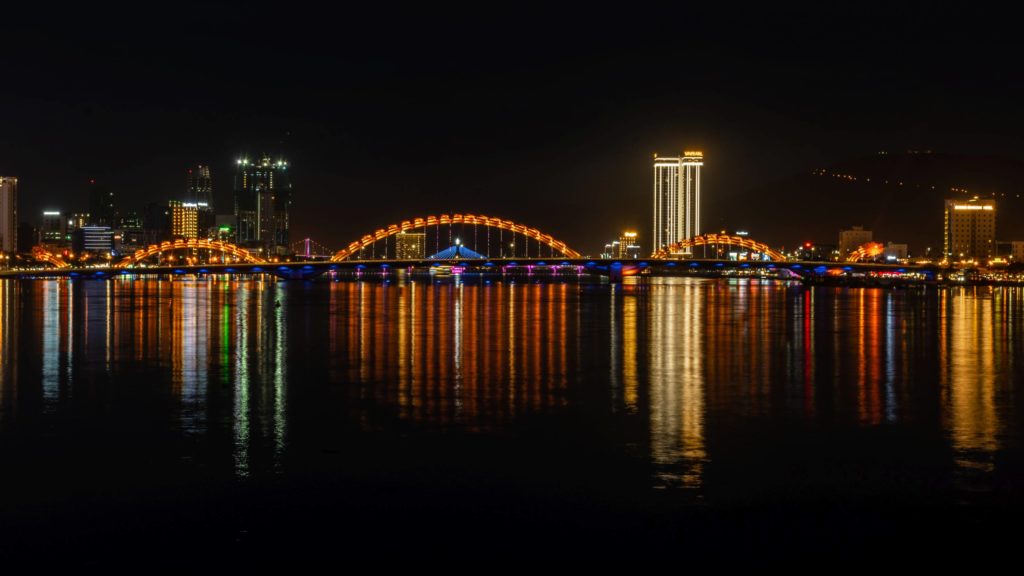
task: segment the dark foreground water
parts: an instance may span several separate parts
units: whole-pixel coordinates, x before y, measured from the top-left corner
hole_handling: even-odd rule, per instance
[[[1019,545],[1024,491],[1024,291],[1006,288],[896,290],[819,288],[754,281],[686,280],[628,286],[311,283],[210,280],[194,281],[0,281],[0,559],[8,563],[134,564],[141,570],[311,562],[433,563],[456,559],[483,570],[551,556],[593,563],[646,559],[758,561],[826,553],[845,560],[887,554],[942,562],[951,555],[1011,555]]]

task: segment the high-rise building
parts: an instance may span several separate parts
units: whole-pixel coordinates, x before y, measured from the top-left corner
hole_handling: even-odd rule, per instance
[[[18,249],[17,186],[18,182],[17,178],[13,177],[0,176],[0,252],[7,253],[15,253]]]
[[[654,211],[653,250],[659,250],[669,245],[700,234],[700,201],[701,169],[703,165],[703,153],[699,151],[685,151],[681,157],[654,157]]]
[[[194,239],[198,238],[198,208],[195,203],[173,200],[168,203],[170,214],[171,228],[170,233],[173,238]]]
[[[105,187],[97,183],[95,179],[90,179],[89,184],[89,203],[90,215],[92,220],[91,224],[108,226],[112,226],[116,225],[116,213],[114,199],[114,193]]]
[[[235,181],[236,240],[239,244],[261,248],[268,252],[283,252],[288,250],[289,234],[289,215],[292,198],[292,190],[288,175],[288,162],[283,160],[274,161],[265,154],[259,160],[239,159],[237,163],[238,170]]]
[[[51,210],[47,210],[42,212],[42,225],[40,230],[41,244],[53,247],[61,247],[66,246],[68,238],[66,221],[60,211]]]
[[[639,257],[640,251],[638,236],[637,232],[631,231],[625,231],[619,237],[617,246],[618,250],[617,258],[622,259],[635,259]]]
[[[996,207],[994,199],[982,199],[975,197],[969,200],[945,200],[944,235],[944,257],[951,261],[974,260],[982,260],[990,258],[995,255],[995,235]]]
[[[417,233],[401,232],[395,235],[395,258],[401,260],[406,259],[410,260],[417,259],[425,259],[426,233]]]
[[[853,226],[851,229],[841,230],[839,236],[839,245],[840,259],[844,261],[849,254],[863,245],[873,241],[873,234],[871,230],[866,230],[861,226]]]
[[[109,226],[99,226],[89,225],[75,230],[72,234],[72,250],[77,253],[87,252],[92,254],[105,256],[110,255],[113,249],[113,234]]]
[[[197,204],[197,224],[199,237],[210,238],[216,225],[216,217],[213,194],[213,185],[209,166],[200,165],[189,169],[187,175],[187,201]]]

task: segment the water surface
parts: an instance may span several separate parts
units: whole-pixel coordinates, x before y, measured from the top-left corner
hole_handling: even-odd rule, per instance
[[[1024,292],[1017,288],[907,289],[814,288],[755,280],[671,280],[633,285],[310,282],[215,279],[0,281],[0,554],[19,559],[53,555],[97,560],[84,552],[167,557],[167,538],[186,539],[190,545],[164,559],[203,558],[261,563],[267,550],[333,550],[342,543],[356,549],[411,549],[485,554],[527,540],[566,545],[644,544],[653,550],[784,549],[797,540],[819,551],[846,551],[896,539],[907,549],[948,544],[963,553],[1012,536],[998,528],[1022,510],[1021,389],[1024,382]]]

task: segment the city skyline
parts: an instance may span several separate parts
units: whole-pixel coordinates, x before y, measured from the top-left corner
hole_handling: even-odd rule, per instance
[[[64,568],[303,572],[303,567],[471,561],[477,571],[552,561],[631,566],[827,559],[989,562],[1015,555],[1024,488],[1024,151],[1024,77],[1017,72],[1024,43],[1014,12],[969,4],[915,3],[508,5],[366,3],[235,5],[184,1],[145,9],[94,3],[5,5],[0,56],[0,379],[0,562],[13,573]]]
[[[537,22],[525,14],[471,28],[426,15],[429,26],[402,28],[417,54],[378,39],[379,14],[365,7],[352,16],[366,25],[338,40],[325,23],[314,25],[294,14],[281,14],[283,39],[265,65],[281,74],[259,97],[238,98],[235,64],[256,42],[240,34],[255,16],[211,7],[184,40],[173,21],[155,18],[142,36],[100,13],[57,13],[42,24],[31,18],[10,20],[11,47],[0,59],[23,83],[0,94],[4,133],[0,140],[0,173],[20,177],[25,215],[47,209],[42,198],[68,212],[90,176],[115,190],[118,201],[140,205],[181,195],[181,170],[210,165],[218,210],[231,202],[233,163],[241,154],[285,155],[297,166],[293,178],[305,201],[292,214],[291,229],[329,245],[349,241],[326,206],[337,202],[354,221],[385,225],[394,216],[380,200],[403,204],[409,214],[464,210],[500,215],[545,229],[560,225],[567,242],[597,251],[609,228],[649,230],[650,179],[644,177],[652,150],[668,153],[694,145],[713,159],[702,175],[715,189],[703,197],[701,230],[744,229],[774,244],[832,239],[835,230],[860,223],[885,233],[874,221],[890,200],[880,191],[851,222],[845,217],[867,192],[856,185],[821,192],[822,180],[791,183],[788,179],[883,151],[929,150],[955,155],[1024,159],[1016,117],[997,114],[1020,95],[1020,80],[1004,73],[1003,55],[1014,53],[1012,35],[987,34],[984,42],[950,45],[935,23],[972,17],[944,7],[889,11],[882,20],[856,14],[819,14],[814,26],[795,8],[741,17],[764,23],[745,35],[730,32],[738,23],[708,7],[684,12],[695,26],[676,44],[669,34],[651,33],[646,14],[593,15],[593,27],[577,28],[568,12],[553,11]],[[962,177],[920,183],[967,187],[979,195],[1017,191],[1015,182],[989,184],[982,171],[965,169]],[[761,217],[772,205],[767,198],[814,214],[800,223],[827,228],[806,238],[786,238],[797,216]],[[941,231],[934,228],[906,241],[941,249]],[[685,74],[663,74],[666,56],[689,57]],[[833,35],[847,39],[828,50],[813,50]],[[869,44],[856,31],[862,25],[877,31]],[[666,33],[674,10],[652,25]],[[528,47],[519,42],[523,28],[536,30]],[[785,39],[767,31],[780,27],[793,30]],[[134,48],[127,60],[115,57],[126,44]],[[592,218],[564,219],[585,210]]]

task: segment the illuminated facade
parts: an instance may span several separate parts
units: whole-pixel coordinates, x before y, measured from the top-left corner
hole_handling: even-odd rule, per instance
[[[395,235],[395,257],[400,260],[405,259],[424,259],[426,246],[425,233],[415,233],[401,232]]]
[[[946,200],[944,215],[944,258],[954,261],[987,259],[995,255],[995,232],[996,208],[994,199],[981,199],[975,197],[969,200]]]
[[[866,230],[861,226],[854,226],[850,229],[846,230],[841,230],[839,236],[839,245],[840,259],[844,259],[861,246],[873,241],[873,234],[871,230]]]
[[[700,201],[701,169],[703,165],[703,153],[699,151],[687,151],[680,157],[659,157],[655,154],[654,163],[654,201],[653,250],[659,250],[671,244],[700,235]]]
[[[288,175],[288,162],[283,160],[274,161],[268,156],[264,155],[258,160],[238,159],[235,186],[236,242],[241,245],[261,248],[267,252],[283,252],[288,250],[289,236],[289,215],[292,198],[292,190]]]
[[[9,253],[17,252],[18,246],[17,238],[18,234],[17,203],[17,178],[12,177],[0,176],[0,252]]]
[[[67,232],[66,223],[60,211],[47,210],[42,213],[42,226],[40,230],[41,244],[52,247],[61,247],[65,246],[68,239]]]
[[[86,252],[99,255],[109,255],[113,249],[113,234],[110,227],[89,225],[75,230],[72,236],[72,251],[79,253]]]
[[[198,209],[197,204],[171,200],[168,204],[171,218],[171,236],[174,238],[193,239],[198,238]]]
[[[624,259],[635,259],[639,257],[640,251],[638,236],[638,232],[628,231],[624,231],[620,236],[618,240],[618,253],[617,258]]]

